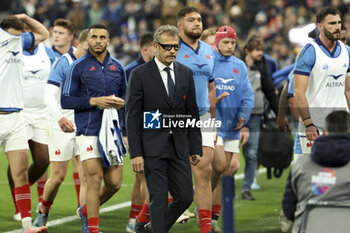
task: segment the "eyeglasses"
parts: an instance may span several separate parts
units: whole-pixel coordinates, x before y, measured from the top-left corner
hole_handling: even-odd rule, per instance
[[[171,51],[173,47],[174,48],[176,52],[177,51],[180,49],[180,44],[164,44],[158,43],[163,49],[167,51]]]

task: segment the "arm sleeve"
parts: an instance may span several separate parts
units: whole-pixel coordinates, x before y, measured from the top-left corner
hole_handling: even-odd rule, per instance
[[[193,78],[193,74],[192,70],[189,70],[189,91],[186,100],[186,108],[187,112],[191,117],[196,119],[196,123],[199,119],[199,112],[197,104],[196,97],[195,86]],[[188,136],[190,148],[190,155],[198,155],[202,156],[202,140],[201,133],[199,128],[195,126],[194,128],[189,127],[187,131],[188,132]]]
[[[143,94],[142,85],[141,81],[139,77],[142,74],[139,74],[133,70],[130,75],[129,84],[127,88],[126,97],[126,105],[125,109],[126,113],[126,126],[128,138],[130,157],[131,159],[138,156],[143,156],[143,152],[141,143],[142,141],[142,119],[143,115],[142,111],[143,101]]]
[[[122,78],[121,85],[119,95],[119,97],[125,100],[125,98],[127,87],[126,73],[124,67],[121,65],[120,64],[121,70],[121,80]],[[125,115],[125,107],[123,108],[118,110],[119,121],[122,132],[122,133],[125,137],[127,135],[126,132]]]
[[[62,108],[66,109],[85,110],[90,108],[90,106],[89,102],[90,98],[86,95],[87,96],[77,96],[78,91],[81,87],[80,76],[76,65],[80,63],[73,63],[69,68],[69,69],[63,81],[61,97],[61,104]]]
[[[285,188],[285,190],[282,201],[282,209],[287,219],[294,221],[294,214],[296,210],[297,201],[297,197],[292,188],[291,173],[290,171]]]
[[[48,109],[48,112],[50,116],[51,117],[57,122],[63,117],[64,117],[63,113],[60,111],[60,107],[58,104],[57,97],[60,93],[60,89],[58,86],[47,83],[45,89],[45,103]]]
[[[33,33],[31,32],[25,32],[27,33],[23,33],[21,34],[22,46],[23,50],[27,50],[33,47],[35,43],[35,38]]]
[[[244,64],[244,70],[242,79],[243,81],[242,83],[243,85],[241,93],[242,94],[240,104],[238,115],[238,118],[242,118],[245,119],[245,123],[247,123],[248,122],[252,111],[254,107],[254,92],[252,88],[251,84],[248,77],[247,69]]]
[[[288,74],[289,74],[292,69],[293,71],[294,65],[294,63],[277,71],[272,74],[272,76],[273,84],[276,85],[280,83],[282,81],[288,78]]]
[[[305,76],[309,76],[315,64],[316,58],[315,51],[314,47],[310,44],[306,44],[302,49],[297,55],[294,70],[294,74],[304,75]]]
[[[67,59],[64,56],[60,58],[59,59],[55,64],[51,72],[50,73],[48,80],[48,83],[56,86],[60,87],[65,77],[67,71],[67,67],[69,67],[69,63]]]
[[[120,64],[119,64],[121,71],[121,82],[120,86],[121,85],[119,93],[119,97],[125,99],[126,92],[127,88],[127,84],[126,73],[124,67]]]
[[[214,65],[213,64],[213,68],[211,73],[211,77],[209,79],[209,83],[214,81],[215,77],[214,79],[213,73],[214,69]],[[214,57],[215,57],[214,54],[213,49],[210,54],[210,58],[212,63],[214,64]]]
[[[294,79],[293,70],[289,73],[288,77],[289,81],[288,88],[288,92],[287,97],[294,97]]]
[[[350,72],[350,47],[346,45],[347,50],[349,55],[349,66],[347,71],[348,74]],[[348,75],[349,75],[349,74]]]
[[[261,82],[262,90],[265,96],[270,103],[273,110],[276,115],[278,115],[278,99],[276,94],[275,93],[275,87],[273,86],[272,79],[267,69],[265,59],[263,59],[262,64],[259,70],[260,70],[261,74]]]
[[[49,57],[51,64],[52,66],[56,60],[56,58],[53,51],[50,47],[46,46],[45,47],[46,52]]]

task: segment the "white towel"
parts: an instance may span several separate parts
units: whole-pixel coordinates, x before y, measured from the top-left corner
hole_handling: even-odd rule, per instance
[[[110,108],[108,109],[104,109],[103,113],[101,126],[98,137],[100,148],[100,152],[104,163],[106,167],[110,167],[112,165],[117,165],[124,162],[122,156],[126,157],[127,152],[123,142],[121,133],[119,128],[118,111],[114,108]]]

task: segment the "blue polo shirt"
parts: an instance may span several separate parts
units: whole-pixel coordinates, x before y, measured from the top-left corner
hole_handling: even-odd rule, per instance
[[[75,121],[77,128],[76,136],[77,135],[97,136],[101,125],[102,116],[103,110],[95,106],[90,106],[89,101],[91,97],[97,97],[114,95],[121,98],[125,99],[126,90],[127,84],[125,72],[124,68],[118,60],[110,56],[109,51],[107,54],[103,62],[101,64],[88,50],[88,53],[73,62],[68,71],[62,86],[61,104],[64,109],[75,109]]]

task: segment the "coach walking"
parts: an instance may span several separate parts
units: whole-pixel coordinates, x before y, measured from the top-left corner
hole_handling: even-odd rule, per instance
[[[126,123],[130,154],[133,170],[137,172],[145,172],[146,181],[150,196],[150,206],[151,224],[145,226],[145,232],[164,233],[168,231],[178,218],[190,205],[193,199],[192,177],[190,163],[195,165],[199,162],[202,151],[200,130],[196,127],[189,127],[182,123],[197,121],[199,117],[192,71],[185,66],[175,61],[178,49],[180,48],[178,31],[176,27],[168,25],[163,25],[156,30],[154,37],[154,45],[158,54],[153,60],[133,70],[130,77],[126,98]],[[168,205],[168,190],[173,198],[173,202]],[[165,120],[174,124],[163,124]],[[187,118],[178,118],[178,116],[186,116]]]

